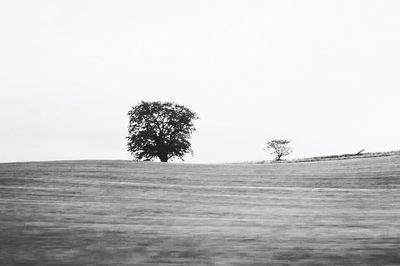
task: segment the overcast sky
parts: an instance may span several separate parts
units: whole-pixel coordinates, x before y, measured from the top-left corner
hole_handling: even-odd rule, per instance
[[[273,158],[263,149],[266,141],[275,138],[291,139],[294,151],[291,158],[356,152],[364,148],[368,151],[400,150],[400,15],[400,1],[366,0],[294,1],[232,1],[148,1],[70,1],[0,1],[0,161],[54,160],[65,159],[132,159],[126,148],[126,142],[129,108],[141,101],[172,101],[189,107],[200,115],[192,141],[195,157],[187,156],[186,162],[228,162],[260,160]]]

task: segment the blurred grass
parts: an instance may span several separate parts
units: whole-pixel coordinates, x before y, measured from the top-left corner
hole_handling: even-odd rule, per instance
[[[0,164],[0,265],[288,265],[400,265],[400,155],[352,160],[282,164],[230,164],[210,165],[143,163],[124,161],[71,161]]]

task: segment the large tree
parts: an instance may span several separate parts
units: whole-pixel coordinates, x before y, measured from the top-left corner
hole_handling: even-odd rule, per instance
[[[147,102],[143,101],[135,106],[128,112],[129,120],[128,150],[136,160],[151,160],[158,157],[161,162],[165,162],[174,157],[182,159],[186,153],[192,153],[191,146],[189,141],[191,133],[196,130],[192,122],[198,118],[197,114],[182,105],[169,102]]]
[[[280,161],[282,156],[284,156],[289,155],[292,151],[293,150],[289,147],[290,141],[285,139],[274,139],[276,140],[272,140],[266,143],[266,149],[271,150],[271,154],[275,155],[275,159],[276,161]]]

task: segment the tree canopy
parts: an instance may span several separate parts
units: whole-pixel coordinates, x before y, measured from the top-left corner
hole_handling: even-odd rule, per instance
[[[275,159],[276,161],[280,161],[282,156],[284,156],[289,155],[292,151],[293,150],[289,147],[290,141],[285,139],[274,139],[276,140],[272,140],[266,143],[266,149],[271,150],[271,154],[274,155],[275,155]]]
[[[151,160],[157,157],[163,162],[167,162],[171,158],[176,157],[183,160],[185,153],[193,153],[189,140],[193,131],[195,131],[193,121],[198,119],[198,115],[184,106],[169,102],[147,102],[143,101],[132,108],[128,113],[129,119],[128,138],[128,150],[136,160]]]

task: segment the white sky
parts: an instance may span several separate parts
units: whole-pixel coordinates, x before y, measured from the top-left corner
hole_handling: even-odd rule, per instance
[[[232,1],[148,1],[70,1],[10,1],[0,1],[0,161],[52,160],[65,159],[131,159],[126,149],[126,140],[128,121],[127,113],[132,106],[143,100],[173,101],[186,106],[197,112],[201,119],[196,122],[197,132],[193,135],[192,146],[196,156],[186,156],[186,162],[226,162],[260,160],[273,158],[263,149],[265,141],[275,138],[287,138],[292,140],[294,151],[292,158],[355,152],[364,148],[368,151],[400,150],[399,98],[400,72],[400,1],[367,0],[297,1]]]

